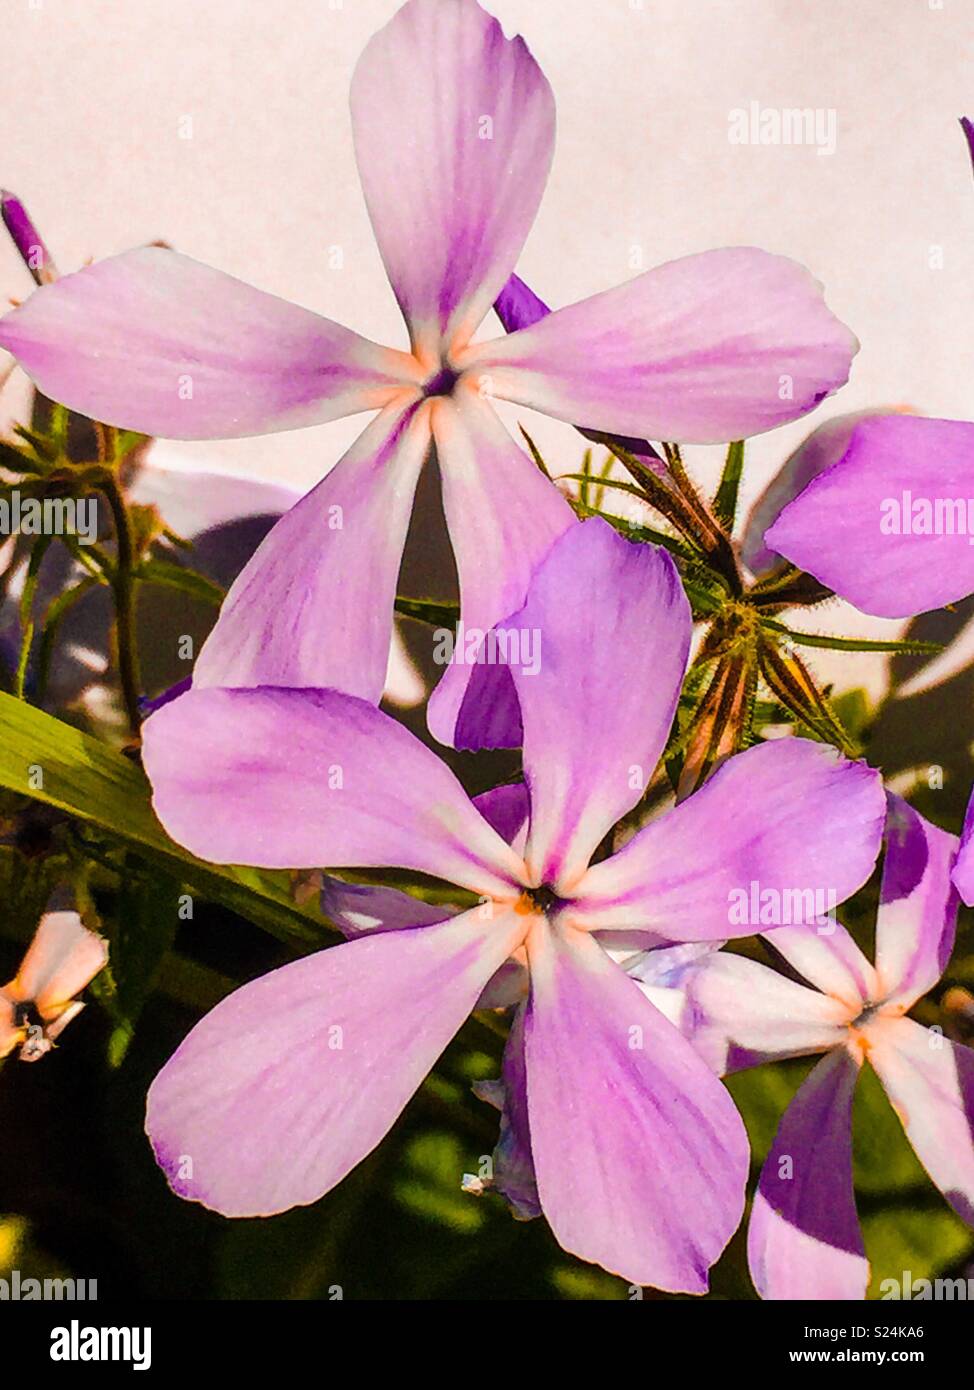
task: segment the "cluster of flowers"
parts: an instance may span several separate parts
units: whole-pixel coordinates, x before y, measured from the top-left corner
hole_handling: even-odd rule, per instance
[[[763,1297],[864,1297],[869,1275],[851,1187],[851,1097],[862,1065],[874,1066],[926,1170],[964,1221],[974,1222],[974,1053],[906,1016],[942,976],[951,951],[959,895],[974,900],[974,825],[959,843],[884,790],[879,773],[806,738],[772,739],[726,760],[692,795],[613,843],[610,832],[637,806],[666,745],[688,661],[693,620],[678,570],[664,549],[628,541],[600,519],[581,521],[500,424],[492,396],[613,436],[665,476],[651,440],[703,443],[742,439],[802,416],[846,381],[856,344],[802,266],[749,247],[689,256],[553,313],[512,273],[544,188],[555,138],[553,94],[522,39],[509,40],[474,0],[410,0],[364,50],[351,87],[356,153],[372,224],[409,332],[410,352],[392,350],[161,247],[133,250],[46,285],[0,323],[0,338],[47,395],[97,420],[169,438],[225,438],[295,428],[370,409],[379,412],[336,468],[276,524],[233,586],[186,690],[148,718],[142,747],[158,816],[173,838],[206,860],[278,868],[406,869],[456,886],[458,907],[441,909],[401,892],[325,878],[321,906],[350,940],[243,986],[198,1023],[148,1094],[147,1133],[175,1192],[230,1216],[266,1215],[319,1199],[378,1144],[473,1008],[512,1010],[502,1078],[481,1091],[502,1110],[492,1183],[521,1217],[544,1214],[564,1248],[635,1283],[698,1294],[743,1214],[750,1145],[720,1075],[770,1059],[824,1053],[786,1112],[761,1178],[748,1229],[750,1268]],[[965,538],[865,525],[891,493],[963,489],[974,468],[974,424],[877,413],[841,422],[794,458],[767,500],[748,563],[787,558],[871,614],[910,615],[974,589],[974,555]],[[398,571],[419,472],[435,446],[467,632],[539,635],[532,661],[450,663],[429,704],[429,731],[444,746],[522,749],[523,780],[470,799],[440,758],[378,707],[386,673]],[[798,980],[719,948],[755,927],[730,915],[727,903],[753,886],[809,903],[806,917],[767,930]],[[847,900],[885,851],[874,963],[815,904]],[[0,997],[7,1050],[26,1041],[29,967]],[[45,984],[48,1013],[62,1025],[71,996],[62,977]],[[507,335],[473,341],[493,305]]]

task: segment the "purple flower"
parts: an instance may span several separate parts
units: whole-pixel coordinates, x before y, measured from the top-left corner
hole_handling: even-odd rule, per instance
[[[950,880],[957,839],[929,824],[900,799],[890,796],[885,859],[873,966],[839,923],[829,935],[789,926],[773,932],[773,945],[812,989],[748,959],[721,953],[708,958],[686,987],[694,1043],[719,1071],[730,1071],[762,1061],[819,1052],[826,1054],[803,1083],[784,1114],[761,1175],[750,1222],[748,1248],[751,1276],[763,1298],[862,1299],[870,1272],[855,1208],[852,1177],[851,1104],[860,1069],[866,1061],[873,1066],[921,1162],[962,1220],[974,1225],[974,1052],[911,1020],[906,1013],[941,979],[953,946],[958,901]]]
[[[538,634],[541,660],[509,667],[522,718],[525,786],[500,788],[476,806],[433,752],[371,704],[335,691],[194,689],[151,717],[145,727],[145,761],[159,818],[177,840],[209,860],[272,867],[395,867],[436,877],[478,896],[482,904],[438,921],[427,903],[407,912],[400,895],[379,903],[340,888],[340,914],[356,939],[285,967],[233,993],[197,1026],[154,1082],[148,1100],[147,1129],[174,1191],[231,1215],[269,1214],[318,1199],[375,1148],[478,1000],[494,1007],[524,992],[505,1057],[503,1145],[515,1153],[562,1246],[638,1283],[697,1293],[740,1217],[748,1158],[745,1135],[729,1096],[679,1032],[606,952],[668,942],[709,942],[751,930],[728,925],[729,892],[742,882],[831,886],[843,899],[868,877],[880,838],[884,800],[876,773],[803,739],[766,744],[731,759],[698,793],[643,828],[612,858],[591,862],[610,829],[639,801],[665,745],[684,673],[692,621],[675,569],[665,552],[625,541],[602,520],[571,527],[540,566],[521,609],[501,631]],[[509,1161],[503,1190],[516,1197]]]
[[[366,47],[353,78],[351,105],[358,168],[383,261],[410,331],[410,353],[383,348],[342,327],[187,258],[158,248],[132,250],[39,290],[0,324],[0,345],[14,352],[45,393],[90,416],[159,436],[202,438],[240,436],[298,427],[368,410],[381,412],[331,474],[279,523],[233,589],[196,667],[197,686],[338,687],[376,703],[385,677],[396,580],[417,478],[435,443],[467,627],[487,631],[522,602],[532,568],[573,520],[570,508],[509,437],[485,398],[493,395],[607,432],[695,442],[723,441],[765,431],[803,414],[846,380],[856,341],[824,305],[819,285],[802,266],[752,248],[723,249],[674,261],[493,342],[473,343],[474,332],[507,282],[535,216],[552,158],[555,122],[553,93],[522,39],[506,40],[499,25],[472,0],[410,0]],[[431,729],[443,742],[451,742],[471,668],[451,665],[430,706]]]

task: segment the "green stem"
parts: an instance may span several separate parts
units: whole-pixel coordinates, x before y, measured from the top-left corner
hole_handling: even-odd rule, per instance
[[[117,639],[120,683],[128,721],[133,738],[139,738],[141,723],[139,704],[140,683],[135,626],[135,560],[133,534],[126,504],[114,474],[106,472],[100,486],[112,512],[116,540],[117,558],[112,584],[115,598]]]

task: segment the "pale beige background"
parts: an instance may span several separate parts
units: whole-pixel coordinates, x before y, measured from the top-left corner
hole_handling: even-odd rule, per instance
[[[811,418],[883,403],[909,403],[931,414],[968,417],[974,412],[971,367],[974,323],[974,184],[956,117],[974,106],[974,0],[508,0],[490,4],[509,32],[522,31],[556,90],[559,134],[552,179],[518,269],[555,306],[630,278],[633,247],[641,248],[644,266],[708,247],[749,242],[803,260],[824,283],[830,304],[863,341],[850,385]],[[398,6],[389,0],[1,0],[3,134],[0,181],[25,199],[62,270],[142,242],[163,238],[181,250],[396,345],[406,342],[368,224],[354,166],[347,103],[348,79],[365,40]],[[327,470],[358,431],[356,420],[285,436],[186,448],[207,460],[308,486]],[[839,127],[834,155],[803,147],[736,146],[728,141],[728,112],[756,100],[764,106],[835,108]],[[752,445],[748,492],[751,497],[807,428],[800,422]],[[23,296],[30,285],[13,252],[0,243],[0,295]],[[581,454],[577,438],[561,427],[538,426],[539,438],[572,468]],[[844,614],[845,630],[896,630]],[[883,663],[868,658],[855,666],[881,682]],[[344,268],[329,269],[328,247],[342,247]],[[695,451],[701,471],[714,467],[706,451]]]

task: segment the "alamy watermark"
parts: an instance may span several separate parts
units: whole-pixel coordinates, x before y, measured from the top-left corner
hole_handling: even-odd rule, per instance
[[[901,1279],[887,1278],[880,1282],[880,1299],[885,1300],[926,1301],[974,1301],[974,1279],[961,1277],[955,1278],[914,1279],[911,1271],[905,1270]]]
[[[0,1278],[0,1301],[97,1301],[97,1280],[22,1277],[20,1269],[11,1269],[9,1278]]]
[[[91,545],[98,539],[98,504],[96,498],[51,497],[39,498],[23,495],[15,488],[6,499],[0,499],[0,536],[19,534],[29,536],[76,536],[80,544]]]
[[[819,887],[762,887],[758,880],[752,880],[747,887],[731,888],[728,893],[728,923],[734,926],[748,926],[758,929],[775,926],[800,925],[814,926],[820,935],[830,935],[835,931],[838,896],[835,889]]]
[[[835,108],[789,108],[765,107],[753,99],[746,108],[735,108],[728,112],[728,141],[732,144],[762,146],[783,146],[802,145],[816,148],[818,155],[830,155],[835,152],[837,136],[837,116]]]
[[[974,544],[974,499],[916,496],[909,490],[904,490],[899,497],[886,497],[880,503],[880,533],[886,535],[967,535],[969,544]]]
[[[537,675],[541,665],[541,629],[496,628],[487,631],[474,627],[466,627],[461,619],[455,631],[449,628],[437,628],[434,632],[433,661],[439,665],[501,665],[516,666],[526,675]]]

